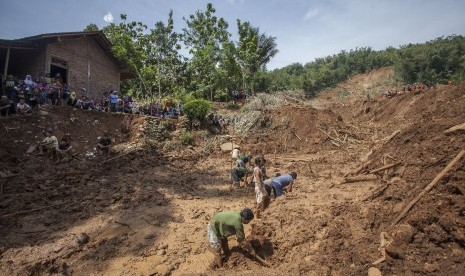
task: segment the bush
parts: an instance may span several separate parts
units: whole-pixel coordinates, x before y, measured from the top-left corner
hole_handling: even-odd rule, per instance
[[[198,100],[193,100],[186,103],[183,107],[183,111],[190,121],[192,121],[195,119],[200,120],[198,121],[204,122],[205,118],[212,107],[211,103],[209,101],[202,99],[196,99]]]
[[[183,144],[188,145],[192,144],[193,139],[190,133],[186,131],[181,134],[180,138]]]

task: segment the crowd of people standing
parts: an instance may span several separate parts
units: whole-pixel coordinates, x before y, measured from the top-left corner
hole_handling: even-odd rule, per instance
[[[68,105],[78,109],[112,112],[130,113],[164,117],[176,116],[182,114],[182,104],[178,101],[175,105],[168,99],[164,99],[163,103],[160,97],[159,101],[148,103],[135,103],[130,96],[123,95],[113,90],[103,93],[99,96],[93,98],[88,97],[86,89],[82,88],[78,93],[70,90],[60,73],[56,73],[52,78],[49,73],[42,77],[33,79],[29,74],[23,79],[16,79],[12,75],[8,75],[3,83],[5,91],[1,98],[0,105],[0,112],[2,116],[8,116],[14,114],[22,115],[25,114],[33,114],[35,110],[44,106],[48,106],[52,107]]]

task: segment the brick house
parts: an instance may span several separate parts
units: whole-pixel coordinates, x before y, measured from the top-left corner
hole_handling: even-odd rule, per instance
[[[91,97],[99,96],[105,91],[115,90],[119,91],[122,68],[121,63],[112,55],[110,42],[101,30],[93,32],[73,32],[45,34],[13,40],[0,40],[0,67],[3,81],[6,75],[11,74],[23,80],[28,73],[34,78],[44,76],[49,72],[52,77],[59,72],[72,91],[83,93]]]

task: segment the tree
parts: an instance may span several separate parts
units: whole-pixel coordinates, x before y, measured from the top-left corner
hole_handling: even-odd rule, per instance
[[[188,69],[193,78],[195,88],[200,95],[206,97],[208,92],[211,100],[213,100],[214,94],[218,84],[218,66],[222,50],[223,43],[228,42],[231,35],[227,30],[229,24],[222,18],[218,18],[214,16],[215,10],[212,4],[208,2],[206,11],[197,11],[194,15],[190,15],[189,19],[183,18],[188,26],[183,29],[183,34],[184,42],[189,49],[189,51],[192,56],[188,66]]]
[[[237,53],[238,63],[240,64],[242,71],[243,89],[248,92],[248,82],[249,78],[253,75],[260,63],[258,49],[259,32],[258,28],[252,27],[249,22],[241,22],[238,18],[237,23],[239,38],[237,45]]]
[[[259,70],[266,71],[266,65],[278,52],[276,38],[259,33],[259,28],[253,27],[247,22],[242,23],[239,19],[237,21],[239,37],[238,48],[238,59],[243,72],[243,77],[244,89],[247,89],[248,78],[251,78],[251,85],[250,83],[251,92],[254,93],[256,75]]]
[[[102,29],[112,44],[112,51],[114,55],[127,65],[129,69],[136,74],[137,80],[130,81],[128,89],[135,96],[141,98],[151,95],[150,85],[146,83],[151,81],[150,77],[152,76],[153,68],[145,62],[149,53],[148,53],[144,43],[146,34],[143,33],[147,28],[147,26],[140,22],[126,22],[127,16],[121,13],[120,17],[122,21],[119,24],[111,23]]]
[[[99,29],[97,25],[93,23],[92,23],[88,25],[87,25],[85,29],[82,31],[87,32],[92,32],[99,31]]]
[[[267,65],[270,61],[279,51],[277,48],[276,37],[268,36],[265,35],[267,34],[261,34],[259,40],[258,45],[259,65],[262,70],[266,70],[266,63]]]
[[[172,92],[174,87],[180,78],[179,79],[181,68],[183,67],[182,58],[178,51],[181,49],[179,42],[180,35],[173,31],[174,26],[173,21],[173,11],[170,10],[166,25],[161,21],[157,22],[154,29],[151,30],[148,39],[147,47],[150,49],[147,62],[151,64],[156,64],[157,70],[157,77],[159,97],[162,97],[162,85],[166,92]]]

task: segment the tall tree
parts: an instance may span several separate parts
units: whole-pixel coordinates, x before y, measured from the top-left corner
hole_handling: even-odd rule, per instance
[[[239,38],[237,45],[237,53],[238,63],[240,64],[242,71],[243,89],[247,92],[249,87],[248,83],[251,76],[256,72],[259,65],[260,59],[258,51],[259,36],[259,32],[258,28],[252,27],[248,21],[242,23],[238,18],[237,23]]]
[[[238,19],[237,21],[239,37],[238,48],[238,59],[243,71],[244,86],[247,86],[248,79],[251,78],[250,90],[254,94],[256,75],[259,70],[266,71],[266,66],[270,61],[278,52],[276,38],[265,34],[260,34],[259,28],[251,26],[249,22],[242,22]]]
[[[218,65],[222,50],[223,43],[228,41],[231,34],[227,31],[228,23],[222,18],[218,18],[214,15],[215,10],[212,4],[208,2],[206,11],[196,11],[195,15],[190,15],[188,19],[184,18],[188,28],[183,28],[184,36],[184,41],[192,57],[189,63],[188,68],[193,78],[194,84],[198,92],[205,97],[208,92],[211,100],[212,100],[218,84]]]
[[[148,26],[140,22],[126,22],[127,17],[124,13],[120,15],[121,21],[119,24],[111,23],[102,29],[112,44],[112,50],[115,55],[129,67],[129,70],[135,73],[137,77],[137,81],[131,81],[129,90],[131,90],[136,97],[146,97],[147,95],[151,95],[150,85],[147,84],[152,80],[146,76],[150,76],[153,69],[151,65],[146,63],[145,61],[150,53],[148,53],[144,43],[146,34],[144,33]]]
[[[150,35],[147,37],[149,41],[146,46],[150,48],[147,62],[151,64],[156,64],[156,68],[158,87],[158,91],[159,97],[162,97],[162,86],[167,93],[172,92],[174,87],[179,79],[180,71],[182,67],[182,57],[179,53],[180,48],[179,39],[180,35],[174,31],[173,16],[173,11],[170,10],[166,25],[161,21],[157,22],[154,29],[150,30]]]

